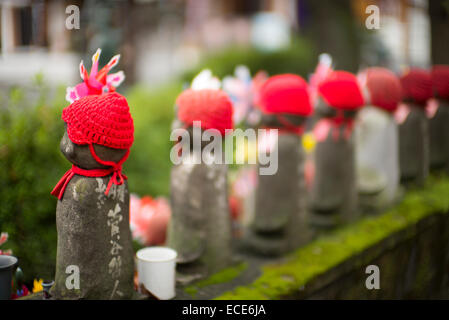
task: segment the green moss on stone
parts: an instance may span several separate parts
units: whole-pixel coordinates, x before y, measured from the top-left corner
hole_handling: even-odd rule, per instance
[[[289,256],[286,262],[268,265],[263,267],[261,276],[249,285],[238,287],[231,291],[223,294],[215,299],[234,299],[238,300],[255,299],[278,299],[297,291],[315,277],[325,272],[351,257],[369,248],[389,236],[408,227],[412,226],[422,219],[433,214],[447,214],[449,209],[449,180],[446,176],[441,178],[430,177],[423,189],[413,189],[406,194],[401,204],[382,214],[377,216],[366,217],[353,224],[345,226],[321,237],[296,251]]]
[[[190,295],[195,296],[199,289],[212,285],[228,282],[234,279],[240,275],[243,271],[247,269],[248,265],[245,261],[239,264],[222,270],[218,272],[203,280],[201,280],[185,288],[184,291]]]
[[[83,202],[85,198],[89,193],[88,192],[88,183],[86,179],[79,179],[76,183],[74,187],[74,189],[76,193],[78,198],[77,199],[78,201]]]

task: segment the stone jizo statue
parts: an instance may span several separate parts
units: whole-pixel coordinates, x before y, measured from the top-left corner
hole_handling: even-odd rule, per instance
[[[207,153],[205,157],[201,157],[210,143],[202,141],[195,149],[195,139],[206,131],[215,133],[218,138],[224,137],[226,129],[232,129],[232,105],[227,95],[219,89],[189,89],[180,94],[176,101],[177,109],[177,118],[174,124],[174,128],[183,129],[188,135],[182,138],[187,140],[178,142],[179,150],[179,162],[173,166],[171,173],[171,204],[172,216],[169,224],[167,245],[179,252],[177,261],[180,272],[186,274],[192,273],[201,276],[213,273],[228,266],[232,260],[231,240],[232,235],[230,210],[228,200],[227,167],[222,154],[212,151]]]
[[[120,81],[115,82],[106,75],[110,68],[118,62],[118,57],[114,57],[108,65],[98,72],[98,64],[99,50],[94,56],[91,74],[89,76],[81,64],[81,74],[84,82],[73,88],[69,88],[67,98],[72,103],[62,111],[62,116],[66,130],[60,144],[61,151],[72,164],[72,168],[66,172],[51,193],[58,198],[56,217],[58,238],[55,283],[51,290],[51,296],[55,299],[129,299],[133,297],[134,257],[129,222],[129,194],[126,177],[122,172],[122,166],[128,157],[130,148],[134,139],[134,126],[126,99],[120,94],[113,92]]]
[[[398,77],[392,72],[384,68],[369,68],[360,74],[360,78],[364,80],[363,88],[367,94],[367,104],[359,113],[355,129],[356,147],[357,182],[360,206],[367,211],[375,211],[382,210],[391,205],[398,199],[399,177],[400,179],[398,128],[394,118],[394,113],[402,98],[402,88]]]
[[[315,105],[315,115],[318,119],[313,129],[313,133],[316,140],[316,145],[314,153],[314,175],[311,183],[310,194],[311,223],[320,228],[332,227],[339,223],[351,221],[358,217],[357,202],[356,173],[353,128],[354,120],[358,110],[364,105],[364,99],[356,78],[353,74],[343,71],[333,71],[318,85],[318,93]]]
[[[417,69],[412,69],[401,77],[401,82],[404,95],[404,103],[400,105],[395,114],[396,119],[399,124],[399,151],[401,175],[401,181],[406,183],[413,182],[422,185],[427,177],[429,172],[430,159],[429,146],[429,123],[425,109],[429,99],[433,96],[431,76],[428,71]]]
[[[430,164],[432,168],[439,169],[446,168],[447,172],[449,172],[449,66],[445,65],[435,65],[432,70],[432,82],[434,91],[435,99],[430,99],[426,109],[429,120],[430,159]]]
[[[270,147],[267,151],[277,153],[278,165],[275,174],[265,175],[261,174],[259,169],[258,184],[256,189],[254,217],[246,238],[248,245],[254,250],[262,254],[272,255],[284,253],[289,250],[295,249],[309,240],[311,235],[308,226],[306,202],[306,191],[304,173],[304,163],[305,157],[301,142],[305,121],[312,111],[306,82],[301,77],[291,74],[285,74],[272,77],[265,82],[260,91],[260,108],[262,112],[260,127],[269,130],[278,129],[278,138],[272,146],[260,142],[259,147]],[[266,139],[266,137],[259,135],[258,140]]]

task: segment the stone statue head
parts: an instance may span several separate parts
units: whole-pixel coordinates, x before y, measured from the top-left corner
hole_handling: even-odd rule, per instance
[[[68,161],[83,169],[105,169],[109,166],[105,166],[97,162],[93,157],[91,153],[88,145],[81,145],[73,143],[69,138],[67,131],[67,125],[65,125],[65,132],[61,140],[60,145],[60,149]],[[111,148],[96,144],[93,144],[95,152],[101,160],[107,161],[111,161],[116,163],[123,158],[127,151],[126,149],[117,149]]]

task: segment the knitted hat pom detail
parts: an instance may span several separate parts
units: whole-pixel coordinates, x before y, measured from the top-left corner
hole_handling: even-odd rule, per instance
[[[385,68],[374,67],[366,69],[366,84],[370,97],[370,104],[391,112],[395,111],[402,98],[402,87],[399,78],[391,71]]]
[[[354,110],[358,109],[364,105],[364,99],[360,88],[358,84],[356,76],[349,72],[343,71],[333,71],[319,84],[318,91],[321,97],[333,108],[344,110]]]
[[[433,95],[432,82],[431,74],[427,70],[421,69],[415,68],[417,69],[412,69],[401,77],[401,82],[404,94],[404,98],[413,100],[415,102],[424,106],[429,98],[430,99]]]
[[[259,103],[261,108],[264,113],[273,114],[285,113],[288,114],[306,116],[310,115],[312,111],[308,90],[307,82],[300,76],[292,74],[284,74],[271,77],[264,83],[260,91]]]
[[[225,135],[227,129],[233,129],[233,109],[231,101],[224,91],[215,89],[203,89],[199,90],[187,89],[179,95],[176,101],[178,108],[178,119],[184,123],[187,127],[192,126],[194,121],[201,121],[201,128],[205,130],[210,129],[215,129],[219,131],[221,135]]]
[[[447,65],[435,65],[432,70],[432,80],[435,92],[437,96],[445,99],[449,99],[449,66]]]
[[[91,144],[93,143],[116,149],[128,149],[132,146],[134,138],[134,133],[133,120],[129,111],[129,107],[125,98],[116,92],[105,94],[87,96],[76,101],[63,110],[62,118],[67,124],[67,129],[68,135],[71,141],[77,144]]]

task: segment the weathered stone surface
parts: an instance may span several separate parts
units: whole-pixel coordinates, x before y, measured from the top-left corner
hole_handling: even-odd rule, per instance
[[[358,216],[357,207],[356,173],[353,137],[347,140],[343,139],[335,141],[330,134],[325,141],[317,143],[314,154],[315,174],[311,190],[310,204],[311,202],[312,215],[311,219],[313,224],[325,227],[335,225],[342,222],[347,222],[353,220]],[[344,128],[338,129],[342,132]]]
[[[195,271],[205,275],[216,271],[229,265],[232,259],[231,240],[231,220],[228,201],[227,178],[227,164],[217,164],[195,163],[195,158],[202,156],[192,152],[191,156],[180,164],[173,167],[171,174],[171,202],[172,214],[168,231],[168,246],[178,251],[178,262],[181,266],[187,264],[192,264],[196,266]]]
[[[359,199],[360,205],[369,210],[377,210],[384,209],[394,203],[398,199],[399,177],[400,173],[399,164],[399,156],[398,127],[392,114],[379,108],[371,106],[366,106],[359,112],[355,130],[357,177],[357,187],[359,194]]]
[[[430,163],[431,167],[437,169],[447,167],[449,167],[449,102],[444,100],[440,100],[438,109],[434,115],[429,118],[429,129],[430,159]]]
[[[401,176],[401,180],[405,182],[413,181],[421,185],[427,177],[429,172],[429,124],[425,113],[424,108],[409,102],[410,112],[407,118],[403,123],[399,125],[399,153]]]
[[[57,203],[56,218],[58,235],[57,256],[55,284],[51,291],[53,298],[58,299],[127,299],[132,298],[134,293],[133,286],[134,264],[132,242],[129,224],[129,195],[127,182],[119,186],[113,185],[106,197],[105,192],[110,176],[98,178],[93,178],[75,175],[67,185],[63,198]],[[61,149],[68,160],[84,169],[91,169],[103,167],[92,158],[87,146],[73,144],[68,138],[66,133],[61,142]],[[127,151],[95,146],[96,154],[104,160],[117,162]],[[66,282],[71,273],[66,273],[69,266],[79,267],[80,289],[72,289],[67,287]]]

